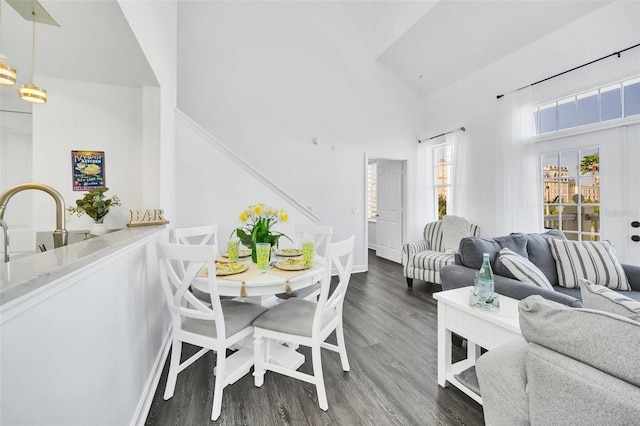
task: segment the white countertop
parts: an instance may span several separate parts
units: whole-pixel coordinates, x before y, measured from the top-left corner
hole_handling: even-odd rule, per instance
[[[20,256],[6,263],[0,263],[0,305],[7,303],[92,263],[99,259],[149,235],[160,231],[166,226],[148,226],[127,228],[99,237],[86,240],[44,252],[26,256]]]

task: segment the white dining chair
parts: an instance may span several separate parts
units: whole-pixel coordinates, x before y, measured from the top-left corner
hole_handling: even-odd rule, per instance
[[[302,247],[302,243],[306,241],[314,241],[315,257],[319,256],[324,259],[326,256],[328,247],[331,243],[332,226],[326,225],[307,225],[299,224],[294,226],[294,231],[296,235],[296,247]],[[317,300],[320,293],[320,283],[315,283],[312,285],[287,293],[280,293],[276,295],[279,299],[288,299],[294,297],[313,301]]]
[[[265,371],[272,371],[316,385],[319,407],[326,412],[328,404],[324,382],[321,358],[321,349],[327,349],[339,353],[343,371],[350,371],[345,342],[343,328],[343,305],[351,274],[353,263],[354,235],[343,241],[330,244],[327,249],[325,260],[325,273],[321,282],[321,292],[317,302],[292,297],[273,307],[254,321],[254,350],[255,354],[254,381],[256,387],[263,386]],[[313,374],[311,375],[268,362],[266,358],[266,338],[270,344],[276,344],[283,341],[311,347],[312,354]],[[337,271],[339,282],[330,295],[330,288],[332,266]],[[335,329],[337,345],[324,342]]]
[[[179,244],[202,245],[214,245],[218,246],[218,225],[203,225],[199,226],[177,228],[173,230],[173,242]]]
[[[198,245],[214,245],[218,247],[218,225],[202,225],[200,226],[177,228],[172,231],[172,242],[177,244]],[[193,286],[190,290],[196,297],[205,302],[209,300],[209,295],[205,292],[203,292]],[[184,264],[179,266],[181,274],[184,274]]]
[[[253,331],[252,322],[267,309],[259,305],[220,299],[216,284],[215,264],[216,250],[215,245],[193,245],[158,243],[157,250],[160,262],[161,280],[172,321],[172,349],[168,376],[163,399],[170,399],[174,393],[178,374],[210,350],[216,352],[215,381],[213,399],[212,420],[216,420],[220,414],[224,387],[233,383],[249,372],[254,360],[251,350],[241,349],[226,357],[226,350],[246,337],[251,335]],[[207,278],[203,278],[207,283],[210,305],[198,299],[188,290],[203,267],[207,267]],[[182,342],[198,346],[203,349],[181,363]],[[178,268],[179,263],[185,265],[185,274],[181,274]]]

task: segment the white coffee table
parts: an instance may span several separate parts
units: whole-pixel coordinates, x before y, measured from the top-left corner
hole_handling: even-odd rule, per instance
[[[434,293],[434,297],[438,302],[438,384],[444,388],[449,382],[482,405],[482,397],[454,377],[466,370],[475,366],[476,359],[480,356],[480,347],[489,350],[515,339],[521,337],[518,315],[518,306],[519,300],[500,295],[500,308],[497,312],[487,310],[469,305],[470,286],[456,289]],[[451,337],[453,333],[467,339],[467,359],[452,364]]]

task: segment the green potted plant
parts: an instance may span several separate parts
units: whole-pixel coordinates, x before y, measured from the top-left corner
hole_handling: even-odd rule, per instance
[[[279,210],[265,207],[263,203],[248,206],[241,214],[239,218],[245,225],[237,228],[232,231],[232,236],[235,232],[241,243],[252,251],[252,262],[257,263],[255,247],[257,243],[268,243],[272,246],[278,247],[279,239],[283,236],[291,241],[289,237],[282,233],[272,231],[270,228],[280,220],[284,222],[288,221],[288,214],[282,209]]]
[[[94,223],[90,233],[96,235],[103,235],[107,233],[106,225],[103,224],[104,217],[109,213],[111,206],[120,206],[121,203],[117,195],[110,198],[106,198],[105,193],[109,189],[105,187],[92,189],[86,193],[82,199],[76,200],[76,206],[71,206],[67,208],[69,212],[78,216],[86,214],[93,219]]]

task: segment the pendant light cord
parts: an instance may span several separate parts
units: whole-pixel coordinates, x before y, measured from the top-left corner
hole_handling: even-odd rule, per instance
[[[35,16],[36,18],[35,7],[35,0],[34,0],[32,14],[33,27],[32,32],[32,54],[31,75],[31,85],[33,85],[34,78],[35,58],[35,33],[36,23]]]

